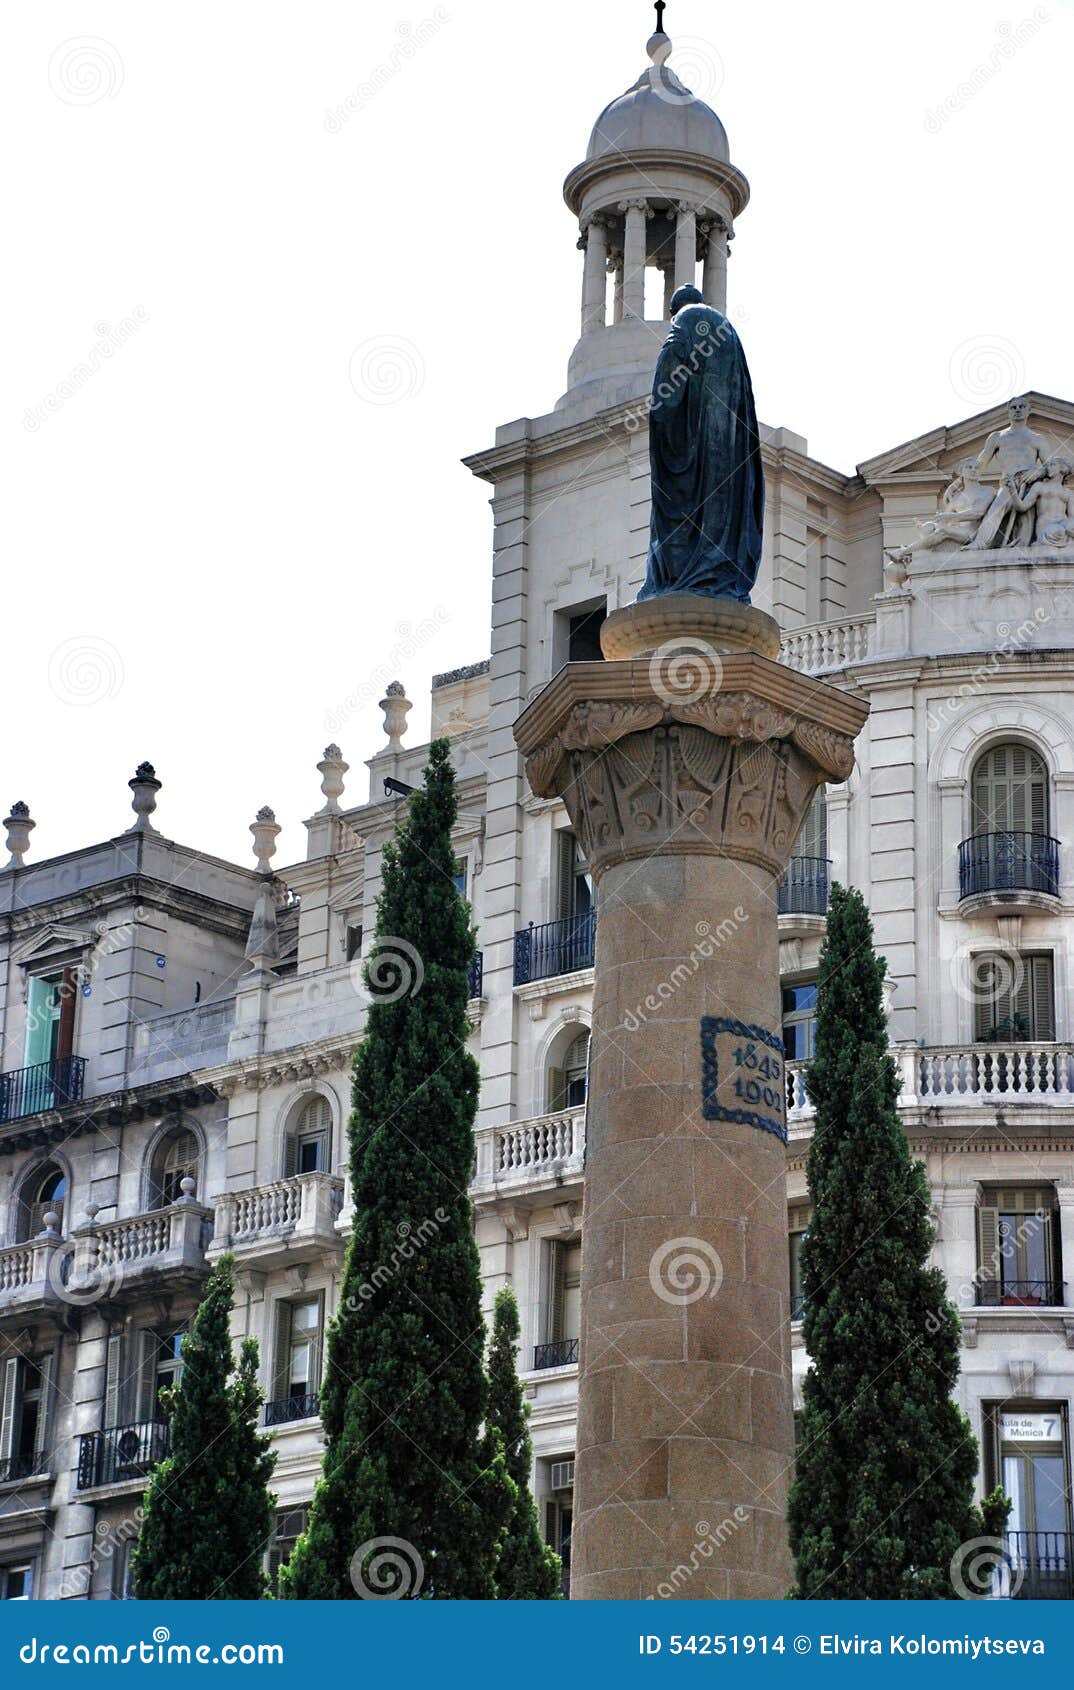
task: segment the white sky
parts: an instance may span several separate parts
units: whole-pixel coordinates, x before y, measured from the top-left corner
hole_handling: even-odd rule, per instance
[[[472,0],[364,2],[55,0],[4,12],[0,61],[5,297],[4,702],[0,805],[25,797],[37,822],[35,860],[110,836],[131,822],[126,781],[139,759],[152,759],[164,782],[156,822],[175,839],[252,865],[247,824],[267,801],[284,824],[277,864],[305,855],[301,820],[321,803],[315,764],[330,737],[352,762],[347,798],[365,798],[363,759],[383,743],[376,700],[397,672],[414,702],[410,739],[426,737],[429,675],[486,656],[492,533],[485,488],[457,460],[491,441],[496,423],[553,406],[577,332],[581,257],[560,189],[600,109],[639,75],[653,13],[641,0],[579,0],[555,7]],[[1027,386],[1074,398],[1069,119],[1074,43],[1070,0],[903,0],[899,7],[802,0],[670,0],[671,64],[719,111],[753,191],[733,248],[728,305],[748,350],[761,419],[805,433],[814,454],[843,469],[909,437],[984,408]],[[401,397],[375,405],[351,384],[354,349],[386,336]],[[45,405],[111,323],[134,330],[57,409]],[[434,35],[363,101],[359,92],[424,19],[440,19]]]

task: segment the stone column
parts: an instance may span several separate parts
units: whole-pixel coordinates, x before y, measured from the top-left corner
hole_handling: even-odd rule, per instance
[[[693,204],[684,201],[678,204],[675,229],[675,283],[677,288],[686,285],[694,285],[696,278],[696,210]]]
[[[625,211],[625,227],[623,269],[623,309],[625,317],[644,321],[644,302],[646,247],[646,221],[653,214],[644,200],[626,201],[621,208]]]
[[[515,727],[533,792],[563,797],[597,880],[597,926],[583,1233],[581,1362],[572,1594],[575,1598],[782,1598],[790,1581],[784,1506],[793,1460],[786,1221],[785,1132],[775,890],[816,786],[847,778],[865,705],[772,661],[779,649],[779,627],[758,609],[687,595],[669,595],[613,613],[601,634],[607,662],[569,664],[523,713]]]
[[[607,271],[614,277],[613,294],[613,323],[618,324],[623,321],[624,311],[624,263],[622,249],[610,248]]]
[[[606,307],[607,231],[603,219],[594,215],[580,238],[585,250],[581,330],[583,335],[594,329],[605,326]]]
[[[726,313],[727,285],[728,232],[722,218],[715,218],[708,227],[705,249],[702,290],[705,302]]]

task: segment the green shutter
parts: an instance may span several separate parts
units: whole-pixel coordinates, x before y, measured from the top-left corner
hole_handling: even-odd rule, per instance
[[[157,1418],[156,1393],[156,1368],[160,1347],[159,1335],[150,1330],[143,1330],[138,1335],[138,1371],[135,1383],[136,1399],[135,1419],[142,1421],[151,1421]]]
[[[121,1334],[113,1334],[107,1339],[106,1354],[104,1402],[104,1423],[106,1428],[112,1428],[120,1424],[120,1409],[122,1390],[121,1362],[123,1342]]]
[[[993,1297],[998,1296],[1001,1273],[1001,1258],[999,1232],[999,1211],[997,1207],[982,1205],[977,1208],[978,1280],[981,1289]]]
[[[1028,959],[1029,986],[1031,994],[1030,1019],[1031,1037],[1037,1040],[1052,1041],[1055,1037],[1054,992],[1053,979],[1053,960],[1051,956],[1042,954]]]
[[[323,1346],[324,1320],[324,1298],[322,1292],[318,1297],[318,1324],[315,1332],[310,1334],[311,1353],[309,1387],[311,1393],[318,1392],[320,1388]]]
[[[11,1457],[14,1439],[15,1414],[19,1379],[20,1357],[9,1357],[4,1364],[2,1404],[0,1411],[0,1461],[6,1461]]]
[[[567,919],[573,913],[574,901],[574,872],[576,860],[576,843],[574,834],[569,830],[561,830],[556,834],[558,859],[557,868],[557,907],[556,914],[558,919]]]
[[[547,1113],[556,1113],[563,1110],[565,1106],[565,1078],[563,1070],[551,1067],[548,1071],[547,1084]]]
[[[284,1152],[284,1162],[283,1177],[288,1179],[294,1177],[297,1171],[297,1159],[298,1141],[295,1132],[290,1132],[285,1135]]]
[[[997,746],[978,760],[973,773],[971,790],[973,830],[974,834],[1023,830],[1045,835],[1048,830],[1048,779],[1045,764],[1039,755],[1027,746],[1013,744]]]
[[[52,1028],[54,1019],[53,986],[51,982],[39,976],[30,976],[28,981],[25,1056],[25,1066],[32,1066],[49,1061],[51,1054]]]
[[[555,1342],[563,1336],[564,1318],[566,1249],[563,1242],[553,1239],[549,1244],[549,1289],[547,1342]]]

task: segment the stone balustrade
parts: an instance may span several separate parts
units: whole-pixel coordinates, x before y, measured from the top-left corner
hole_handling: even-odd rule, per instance
[[[788,667],[806,674],[821,674],[866,659],[871,653],[876,618],[870,618],[826,622],[804,626],[784,632],[781,640],[780,661]]]
[[[215,1201],[214,1233],[209,1256],[231,1249],[236,1258],[260,1267],[311,1260],[320,1251],[339,1248],[336,1224],[343,1206],[344,1179],[324,1173],[308,1173],[221,1195]]]
[[[46,1235],[0,1250],[0,1296],[3,1300],[0,1310],[0,1321],[23,1320],[32,1314],[44,1312],[55,1307],[60,1298],[61,1281],[52,1260],[62,1241],[57,1233],[54,1237]]]
[[[508,1187],[552,1187],[565,1176],[580,1178],[584,1162],[585,1138],[585,1109],[581,1108],[559,1112],[520,1122],[479,1130],[476,1135],[476,1171],[472,1189],[476,1199],[480,1194]]]
[[[65,1299],[78,1305],[116,1299],[124,1295],[138,1295],[159,1283],[186,1283],[200,1281],[207,1273],[206,1247],[211,1229],[210,1211],[194,1200],[192,1179],[183,1182],[188,1189],[179,1201],[165,1208],[103,1223],[95,1220],[73,1231],[74,1257],[64,1290]]]
[[[1052,1042],[966,1043],[937,1046],[903,1046],[892,1051],[900,1071],[900,1107],[979,1106],[995,1108],[1010,1102],[1048,1106],[1074,1103],[1074,1045]],[[789,1125],[812,1117],[813,1109],[805,1090],[806,1062],[787,1063],[787,1109]]]

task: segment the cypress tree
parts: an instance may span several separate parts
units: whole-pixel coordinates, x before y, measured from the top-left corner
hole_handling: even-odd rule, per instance
[[[481,1435],[487,1400],[479,1264],[468,1191],[473,1165],[478,1068],[467,1048],[468,971],[474,948],[468,906],[457,893],[451,836],[457,805],[448,741],[433,742],[422,789],[412,797],[395,842],[384,849],[376,934],[364,977],[370,1000],[364,1038],[355,1056],[350,1158],[354,1216],[336,1317],[330,1329],[320,1409],[327,1441],[323,1469],[305,1532],[283,1573],[281,1593],[301,1599],[369,1597],[492,1598],[499,1539],[514,1495],[501,1452]]]
[[[266,1584],[262,1563],[272,1530],[275,1498],[267,1489],[276,1460],[269,1438],[257,1429],[262,1396],[257,1381],[258,1351],[255,1339],[244,1339],[234,1379],[229,1324],[233,1301],[233,1258],[226,1254],[218,1260],[181,1351],[182,1375],[168,1402],[171,1452],[153,1473],[147,1489],[133,1564],[134,1587],[138,1599],[256,1599],[265,1596]]]
[[[508,1472],[516,1487],[516,1497],[501,1544],[496,1571],[497,1595],[502,1599],[554,1599],[560,1597],[561,1559],[544,1540],[539,1529],[537,1509],[530,1491],[532,1448],[528,1425],[529,1415],[517,1371],[516,1356],[520,1327],[518,1308],[513,1291],[505,1286],[496,1297],[488,1364],[489,1385],[488,1428],[498,1434],[504,1450]]]
[[[806,1079],[816,1115],[806,1171],[814,1210],[801,1257],[805,1304],[803,1334],[811,1362],[805,1383],[797,1471],[789,1506],[791,1544],[796,1564],[795,1596],[803,1598],[954,1598],[965,1593],[951,1575],[965,1544],[1002,1529],[1008,1506],[997,1491],[979,1511],[972,1500],[979,1455],[970,1423],[951,1395],[959,1373],[960,1324],[940,1270],[927,1265],[932,1238],[929,1190],[923,1165],[912,1160],[897,1108],[899,1085],[896,1066],[888,1051],[882,991],[885,963],[873,950],[871,923],[861,893],[834,886],[820,961],[815,1051]]]

